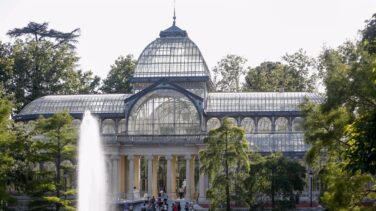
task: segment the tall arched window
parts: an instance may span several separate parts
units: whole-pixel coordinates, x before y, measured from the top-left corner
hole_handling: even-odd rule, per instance
[[[105,134],[115,134],[115,121],[111,119],[105,119],[102,123],[102,133]]]
[[[254,133],[255,128],[255,124],[252,118],[248,117],[245,117],[241,122],[241,127],[244,128],[244,129],[246,133],[247,134]]]
[[[210,130],[219,128],[221,125],[221,123],[219,119],[214,117],[212,118],[210,118],[207,122],[207,130],[210,131]]]
[[[185,96],[179,92],[167,89],[159,89],[149,93],[139,99],[132,109],[129,116],[128,133],[131,135],[159,135],[198,134],[200,131],[200,122],[199,115],[193,103]]]
[[[275,131],[278,132],[287,132],[289,130],[288,125],[288,119],[284,117],[280,117],[275,120]]]
[[[304,129],[304,119],[301,117],[297,117],[293,119],[292,124],[292,131],[303,131]]]
[[[263,117],[258,120],[258,132],[265,133],[267,133],[271,132],[272,126],[271,121],[270,119],[266,117]]]

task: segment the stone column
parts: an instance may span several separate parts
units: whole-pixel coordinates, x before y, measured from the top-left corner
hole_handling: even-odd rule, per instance
[[[148,171],[147,169],[148,173],[147,175],[148,183],[147,181],[148,185],[147,192],[149,197],[151,198],[153,194],[152,191],[152,179],[153,171],[152,173],[153,169],[152,171],[153,167],[152,169],[153,156],[151,155],[147,155],[149,156],[146,156],[147,161]]]
[[[117,155],[113,155],[111,156],[112,164],[112,171],[113,175],[112,180],[112,193],[117,197],[120,191],[119,186],[119,158],[121,158]]]
[[[159,158],[158,156],[154,156],[153,158],[152,169],[153,167],[152,174],[153,174],[152,177],[152,196],[153,196],[157,197],[158,195],[158,179],[157,181],[158,177],[158,173],[159,161],[158,163]]]
[[[133,200],[134,195],[133,191],[134,185],[134,159],[133,155],[128,155],[128,165],[129,169],[128,174],[128,198],[129,200]]]
[[[191,157],[192,159],[191,155],[187,155],[184,157],[186,161],[186,190],[185,199],[189,200],[190,198],[191,200],[191,172],[190,174],[191,168],[190,166],[191,162]]]
[[[167,176],[166,174],[167,178],[166,182],[167,184],[167,188],[166,190],[169,197],[170,198],[172,198],[172,180],[171,176],[172,178],[171,172],[172,174],[172,165],[171,163],[172,159],[172,155],[168,155],[166,156],[167,164]]]
[[[176,198],[176,179],[177,163],[177,158],[178,157],[174,156],[173,155],[171,163],[172,169],[171,176],[172,180],[171,182],[172,196],[169,198],[174,199]]]
[[[190,170],[191,190],[191,197],[195,197],[195,191],[196,193],[195,184],[195,156],[192,156],[190,167],[191,170]]]
[[[204,202],[205,200],[205,194],[206,190],[205,185],[205,177],[204,172],[199,171],[199,202]],[[199,162],[201,168],[201,161],[200,163]]]
[[[134,156],[134,187],[136,187],[136,189],[140,191],[140,166],[141,168],[140,161],[140,156],[136,155],[138,156]]]

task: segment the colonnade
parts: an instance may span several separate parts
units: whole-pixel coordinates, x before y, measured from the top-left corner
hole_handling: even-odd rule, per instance
[[[165,190],[168,195],[168,197],[173,199],[177,197],[179,188],[177,183],[178,161],[178,157],[183,157],[185,164],[185,175],[178,175],[179,179],[185,178],[185,199],[195,199],[197,198],[204,199],[207,185],[207,178],[202,174],[199,175],[198,185],[195,183],[195,174],[198,174],[195,170],[197,155],[186,154],[184,155],[176,155],[172,154],[162,155],[131,155],[112,155],[108,157],[109,159],[107,163],[109,172],[108,176],[111,194],[117,195],[122,192],[124,197],[130,200],[136,200],[136,196],[135,191],[141,190],[141,159],[145,159],[146,177],[147,182],[144,188],[148,196],[148,197],[157,196],[161,188]],[[158,184],[158,178],[159,162],[162,157],[166,160],[166,175],[162,175],[165,177],[165,187],[159,187]],[[197,185],[198,189],[196,191],[196,185]]]

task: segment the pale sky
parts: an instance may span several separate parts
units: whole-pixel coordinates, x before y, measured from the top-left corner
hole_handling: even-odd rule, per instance
[[[354,40],[359,36],[357,32],[365,26],[364,21],[370,18],[376,11],[376,0],[233,0],[176,0],[177,25],[188,32],[189,37],[197,44],[203,54],[210,69],[215,66],[218,61],[227,54],[235,54],[248,58],[248,65],[255,66],[264,61],[278,61],[286,52],[292,53],[301,48],[305,49],[310,56],[317,56],[324,46],[335,47],[347,40]],[[171,26],[173,13],[173,0],[25,0],[0,0],[0,40],[9,41],[6,32],[10,29],[24,26],[31,21],[38,22],[48,22],[51,28],[66,32],[81,27],[81,35],[76,49],[80,58],[80,68],[84,70],[91,70],[100,77],[104,78],[117,57],[121,55],[132,54],[137,58],[144,48],[151,42],[158,37],[160,31]]]

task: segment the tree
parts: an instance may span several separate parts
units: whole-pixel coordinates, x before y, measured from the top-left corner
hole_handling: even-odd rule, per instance
[[[115,64],[111,65],[111,69],[103,83],[102,87],[100,89],[105,93],[130,93],[132,89],[132,87],[129,80],[133,75],[135,67],[137,61],[132,57],[134,56],[129,54],[125,57],[121,56],[119,57],[115,60]]]
[[[12,167],[13,162],[13,158],[10,154],[6,147],[9,143],[15,140],[15,137],[11,130],[10,120],[9,119],[12,107],[12,103],[4,98],[1,87],[0,88],[0,208],[1,210],[5,209],[5,204],[9,203],[12,200],[9,194],[7,189],[8,179],[8,173]]]
[[[33,178],[33,183],[29,190],[29,195],[33,198],[33,202],[30,205],[32,210],[51,210],[49,209],[58,210],[62,207],[69,209],[73,209],[72,204],[74,202],[62,198],[63,195],[68,195],[74,193],[74,190],[66,190],[62,181],[62,174],[64,174],[68,177],[73,178],[75,174],[74,165],[76,162],[76,146],[77,134],[71,123],[73,118],[67,113],[58,113],[49,118],[40,118],[36,123],[35,128],[36,134],[41,134],[34,141],[33,146],[36,152],[32,159],[37,163],[42,163],[46,165],[50,162],[50,166],[41,167],[36,174],[37,177]],[[53,203],[54,208],[50,207]]]
[[[208,137],[203,141],[206,145],[206,149],[200,152],[200,161],[202,165],[200,169],[203,172],[208,175],[210,182],[212,185],[207,192],[207,196],[210,200],[210,209],[213,210],[219,206],[222,201],[226,201],[226,210],[230,210],[231,192],[234,192],[235,186],[234,181],[243,182],[238,180],[240,175],[245,175],[249,168],[249,161],[248,157],[249,153],[249,147],[245,135],[244,129],[235,126],[229,119],[225,118],[221,127],[210,131]]]
[[[261,63],[260,65],[254,68],[249,67],[245,79],[245,83],[243,89],[246,91],[275,91],[282,89],[285,91],[307,91],[309,92],[314,91],[316,83],[315,64],[315,60],[307,56],[305,52],[301,48],[299,51],[292,54],[287,54],[282,57],[282,62],[270,62],[270,61]]]
[[[241,89],[241,83],[240,81],[245,72],[245,69],[244,64],[248,61],[244,58],[236,55],[227,55],[219,61],[213,70],[214,74],[214,82],[216,86],[217,91],[224,92],[233,92],[240,91]]]
[[[298,161],[293,160],[286,157],[281,153],[276,153],[259,159],[255,162],[251,162],[250,171],[244,183],[246,191],[246,202],[247,200],[251,210],[261,206],[263,202],[258,200],[257,196],[264,195],[268,196],[272,203],[272,208],[285,209],[291,209],[295,208],[295,192],[299,192],[303,191],[305,183],[304,179],[305,177],[305,167],[301,165]]]
[[[90,72],[84,72],[77,69],[79,57],[76,54],[74,45],[79,35],[79,28],[68,33],[64,33],[53,29],[48,29],[48,23],[39,24],[31,22],[26,27],[13,29],[8,32],[9,36],[17,38],[12,44],[0,43],[0,65],[1,81],[7,93],[11,93],[14,95],[16,111],[19,111],[24,105],[41,96],[53,94],[65,94],[94,93],[99,83],[99,78],[95,76]]]
[[[305,129],[306,141],[313,146],[307,155],[307,160],[322,177],[325,188],[321,199],[326,207],[334,210],[359,209],[365,209],[364,200],[376,200],[375,178],[376,158],[375,112],[376,108],[376,55],[373,51],[372,44],[375,38],[374,30],[375,26],[373,17],[363,31],[363,38],[356,43],[347,42],[335,49],[324,49],[319,61],[319,68],[326,90],[324,101],[321,105],[314,105],[307,103],[301,107],[306,116]]]

